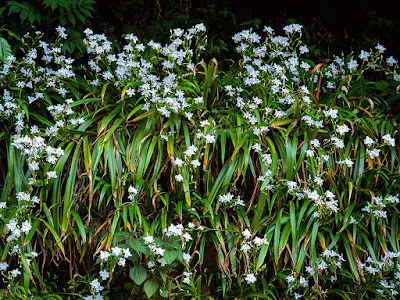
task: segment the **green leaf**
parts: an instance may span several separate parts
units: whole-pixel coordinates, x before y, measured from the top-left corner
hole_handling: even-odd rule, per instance
[[[172,264],[176,259],[180,260],[178,259],[182,258],[182,255],[179,250],[173,249],[169,249],[171,250],[165,250],[164,255],[164,259],[166,260],[168,264]]]
[[[278,264],[279,252],[279,243],[280,237],[281,219],[283,209],[280,209],[277,215],[275,222],[275,226],[274,241],[274,259],[276,264]]]
[[[73,26],[74,27],[75,27],[76,21],[76,19],[73,13],[72,12],[68,12],[67,15],[69,20]]]
[[[161,297],[166,298],[168,298],[168,289],[163,288],[161,287],[160,289],[160,293],[159,291]]]
[[[82,22],[83,23],[85,23],[86,20],[84,16],[77,10],[75,10],[75,14],[78,20]]]
[[[0,60],[4,62],[5,62],[7,57],[11,55],[12,55],[11,48],[11,47],[7,41],[7,40],[1,37],[0,38]]]
[[[158,283],[156,281],[152,280],[149,280],[145,282],[144,286],[144,290],[149,299],[151,297],[157,292],[158,288]]]
[[[18,13],[20,12],[22,8],[19,6],[14,4],[13,6],[13,3],[17,3],[15,1],[11,1],[9,2],[8,3],[9,7],[10,6],[8,15],[12,14],[13,13]]]
[[[70,217],[70,211],[75,198],[74,191],[75,182],[77,175],[77,170],[79,161],[80,151],[80,144],[78,144],[75,149],[75,150],[70,167],[70,170],[67,182],[66,183],[64,197],[63,213],[62,222],[62,230],[64,233],[67,232],[68,225]]]
[[[135,239],[131,239],[129,242],[129,246],[135,250],[139,256],[142,253],[146,255],[148,255],[150,252],[149,248],[140,241],[141,240]]]
[[[71,213],[73,216],[75,221],[82,238],[82,242],[83,244],[86,243],[86,231],[81,218],[78,213],[74,208],[71,209]]]
[[[141,285],[147,278],[147,270],[143,267],[139,266],[135,266],[130,270],[129,274],[130,278],[138,285]]]
[[[29,15],[29,11],[25,9],[24,9],[20,11],[22,12],[20,14],[21,22],[22,24],[24,21],[28,16]]]
[[[80,12],[84,15],[88,17],[92,17],[91,14],[89,10],[83,7],[80,7]]]
[[[65,26],[66,24],[66,19],[64,15],[60,15],[59,17],[59,21],[61,25],[61,26]]]

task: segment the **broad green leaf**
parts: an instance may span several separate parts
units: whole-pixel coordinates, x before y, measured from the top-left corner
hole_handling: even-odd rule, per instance
[[[135,266],[130,270],[129,274],[130,278],[138,285],[141,285],[147,278],[147,271],[144,267],[140,266]]]
[[[0,37],[0,60],[4,62],[5,63],[8,56],[12,55],[11,47],[7,41],[7,40],[2,37]]]
[[[151,279],[145,282],[143,288],[148,298],[152,297],[157,291],[159,286],[157,282]]]

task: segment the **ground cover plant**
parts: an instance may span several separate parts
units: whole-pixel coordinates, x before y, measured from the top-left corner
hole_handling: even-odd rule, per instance
[[[125,45],[116,47],[105,35],[85,29],[86,62],[79,64],[62,52],[62,45],[69,38],[65,28],[57,26],[58,39],[52,42],[43,40],[41,31],[24,35],[19,52],[3,57],[0,65],[1,171],[1,295],[15,299],[147,299],[397,299],[400,279],[398,202],[400,172],[397,115],[398,62],[379,44],[373,49],[337,56],[324,63],[312,60],[310,48],[302,40],[302,25],[290,24],[276,31],[269,27],[243,30],[232,37],[240,60],[204,60],[207,47],[206,28],[202,23],[187,29],[177,28],[171,31],[170,43],[164,45],[155,41],[141,41],[133,34],[125,34]],[[384,80],[372,81],[368,75],[380,71]]]

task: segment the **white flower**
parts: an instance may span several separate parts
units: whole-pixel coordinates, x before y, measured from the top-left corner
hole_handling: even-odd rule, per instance
[[[314,147],[316,148],[320,147],[320,141],[318,139],[314,139],[310,141],[310,144]]]
[[[197,160],[192,160],[191,163],[194,168],[196,168],[200,166],[202,164],[198,161],[200,160],[195,159]]]
[[[314,182],[319,186],[323,186],[322,185],[324,181],[321,177],[317,176],[314,178]]]
[[[183,177],[181,174],[179,174],[175,176],[175,178],[178,182],[182,182],[184,178]]]
[[[129,185],[128,192],[128,193],[136,195],[138,192],[138,190],[134,187],[131,185],[130,187]]]
[[[314,151],[312,150],[306,150],[306,156],[309,157],[313,157],[314,155]]]
[[[344,144],[343,140],[339,139],[335,137],[332,137],[331,139],[334,144],[334,145],[336,148],[340,148],[340,149],[344,148]]]
[[[46,175],[48,179],[57,178],[57,176],[56,171],[50,171],[46,173]]]
[[[338,116],[338,110],[336,109],[329,108],[331,109],[327,110],[323,111],[323,112],[325,116],[326,117],[330,117],[334,119],[336,119]]]
[[[383,53],[386,49],[386,48],[378,43],[376,47],[374,48],[377,49],[379,53]]]
[[[291,192],[298,187],[297,182],[291,181],[287,181],[286,184],[288,188],[288,192]]]
[[[260,246],[269,244],[267,240],[268,239],[257,237],[255,237],[253,241],[253,242],[256,246]]]
[[[246,242],[247,243],[245,243],[241,246],[240,251],[244,251],[242,252],[247,253],[251,248],[250,244]]]
[[[289,285],[291,284],[295,281],[295,277],[292,275],[290,275],[286,277],[286,279]]]
[[[189,233],[185,233],[182,235],[186,242],[190,242],[188,241],[192,240],[192,237]]]
[[[322,261],[318,263],[318,270],[322,271],[328,268],[328,265],[324,260],[320,260]]]
[[[355,163],[348,158],[344,159],[346,160],[338,161],[335,162],[341,165],[344,164],[348,165],[346,166],[348,167],[352,167],[354,164]]]
[[[27,220],[23,222],[21,227],[21,231],[27,234],[28,234],[32,227],[31,223]]]
[[[171,236],[181,236],[183,233],[184,228],[182,224],[176,224],[178,225],[171,224],[169,227],[164,229],[164,231],[168,237]]]
[[[109,278],[110,276],[109,272],[106,270],[101,271],[99,272],[100,276],[102,279],[103,280],[105,280]]]
[[[264,27],[263,31],[265,32],[269,32],[267,33],[272,34],[274,31],[274,29],[268,26],[264,26]]]
[[[32,135],[35,134],[39,133],[39,130],[37,126],[35,125],[33,125],[30,130],[30,132]]]
[[[190,254],[184,253],[183,254],[183,258],[187,263],[191,263],[190,262],[192,258]]]
[[[188,284],[192,283],[191,282],[190,276],[192,275],[192,272],[183,272],[182,276],[183,275],[184,276],[183,281],[183,283]]]
[[[3,271],[7,270],[8,266],[9,266],[7,262],[1,262],[0,260],[0,272]]]
[[[256,282],[257,280],[257,279],[254,274],[250,273],[251,274],[247,274],[245,278],[246,282],[248,283],[246,284],[251,284]]]
[[[356,60],[352,59],[348,62],[348,64],[347,65],[349,69],[350,72],[356,70],[358,66],[358,64]]]
[[[93,33],[94,32],[90,29],[88,28],[84,30],[85,35],[88,36],[92,35]]]
[[[347,132],[350,131],[350,128],[345,124],[341,125],[338,125],[336,131],[341,135],[342,135]]]
[[[379,272],[379,270],[373,267],[369,266],[365,268],[366,270],[367,271],[373,275],[374,275]]]
[[[364,61],[368,61],[368,59],[371,55],[370,53],[363,50],[361,50],[361,54],[360,52],[359,58],[363,60]]]
[[[245,229],[242,233],[242,234],[246,239],[250,239],[252,236],[251,232],[247,229]]]
[[[239,197],[241,196],[238,196],[236,200],[236,205],[245,206],[245,205],[244,201]]]
[[[124,248],[126,249],[123,249],[124,257],[127,258],[131,257],[132,255],[129,249],[128,248]]]
[[[96,293],[100,292],[101,291],[105,288],[101,286],[99,281],[97,278],[95,279],[94,280],[90,282],[91,289]]]
[[[367,136],[364,140],[364,144],[368,147],[369,147],[375,143],[373,139],[371,137]]]
[[[124,267],[126,262],[126,259],[123,257],[121,257],[118,261],[118,265],[122,267]]]
[[[186,284],[190,284],[191,282],[191,281],[190,277],[184,277],[182,281],[182,282]]]
[[[111,248],[111,251],[114,256],[118,256],[122,254],[122,248],[118,247],[115,247]]]
[[[198,148],[196,146],[192,145],[184,152],[185,156],[190,157],[192,156],[197,152]]]
[[[386,63],[390,65],[388,66],[392,66],[397,63],[397,60],[394,59],[393,56],[389,56],[391,57],[387,58],[386,62],[388,62]]]
[[[183,167],[182,166],[184,163],[184,161],[179,158],[177,158],[173,160],[173,163],[179,167]]]
[[[261,147],[262,146],[258,143],[255,143],[252,147],[253,150],[255,150],[255,152],[258,152],[262,150]]]
[[[259,181],[264,182],[265,180],[265,176],[260,175],[257,179],[257,181]]]
[[[144,239],[145,244],[149,244],[154,242],[154,240],[153,236],[145,235],[143,239]]]
[[[21,275],[21,273],[19,269],[15,269],[10,272],[13,278],[14,277],[18,277],[16,276]]]
[[[165,250],[159,247],[154,247],[151,249],[154,253],[155,254],[161,256],[163,256],[165,251]]]
[[[376,210],[374,211],[373,212],[374,216],[380,218],[387,218],[387,212],[382,210]]]
[[[300,65],[300,67],[304,69],[306,71],[308,71],[311,67],[307,62],[303,61],[302,61]]]
[[[309,51],[308,47],[305,45],[303,45],[299,47],[300,53],[303,54],[310,52]]]
[[[382,137],[382,138],[385,143],[391,146],[395,146],[395,139],[391,137],[391,135],[389,134],[387,134]]]
[[[388,196],[384,198],[386,199],[386,200],[392,203],[399,203],[399,198],[395,196],[391,195]]]
[[[205,136],[206,143],[214,143],[215,141],[215,136],[213,135],[208,134],[206,135]]]
[[[369,155],[371,159],[373,159],[377,157],[379,157],[380,151],[382,150],[378,149],[367,149],[367,151],[366,151],[368,155]]]
[[[315,274],[315,270],[310,266],[306,266],[306,268],[305,268],[307,272],[308,272],[310,276],[313,276]]]
[[[231,201],[233,199],[234,195],[232,195],[229,191],[228,193],[224,195],[220,195],[218,199],[219,201],[223,203],[227,203]]]
[[[105,251],[101,250],[100,253],[100,260],[105,261],[107,261],[109,256],[112,255],[107,251]]]
[[[56,29],[57,32],[61,38],[65,39],[69,36],[65,33],[66,29],[64,27],[58,26]]]
[[[210,125],[210,122],[208,120],[204,120],[200,122],[200,126],[203,127],[208,126],[206,125]]]
[[[197,105],[198,104],[203,103],[203,97],[197,97],[193,99]]]

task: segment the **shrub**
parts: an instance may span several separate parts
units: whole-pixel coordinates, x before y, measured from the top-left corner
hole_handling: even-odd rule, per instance
[[[284,36],[277,35],[271,27],[264,27],[265,38],[250,29],[237,33],[233,39],[242,58],[236,63],[211,59],[208,63],[202,60],[207,41],[206,29],[202,23],[186,30],[178,28],[171,31],[171,43],[165,45],[152,41],[143,44],[132,33],[125,36],[126,43],[119,52],[105,36],[85,29],[88,64],[76,66],[73,59],[61,54],[61,45],[68,37],[65,28],[57,27],[59,38],[51,45],[41,40],[41,33],[25,37],[22,57],[8,56],[1,66],[1,98],[3,177],[0,211],[2,233],[0,269],[5,287],[13,295],[31,295],[34,284],[46,288],[44,269],[68,264],[70,289],[65,294],[86,293],[85,299],[113,298],[110,289],[133,297],[198,298],[303,298],[385,299],[397,295],[399,276],[398,220],[399,162],[397,118],[384,113],[385,94],[363,74],[368,70],[385,72],[387,86],[398,86],[397,62],[393,57],[383,58],[385,48],[378,44],[374,50],[337,57],[325,64],[310,61],[310,49],[301,41],[302,25],[292,24],[283,27]],[[117,291],[123,282],[124,291]]]

